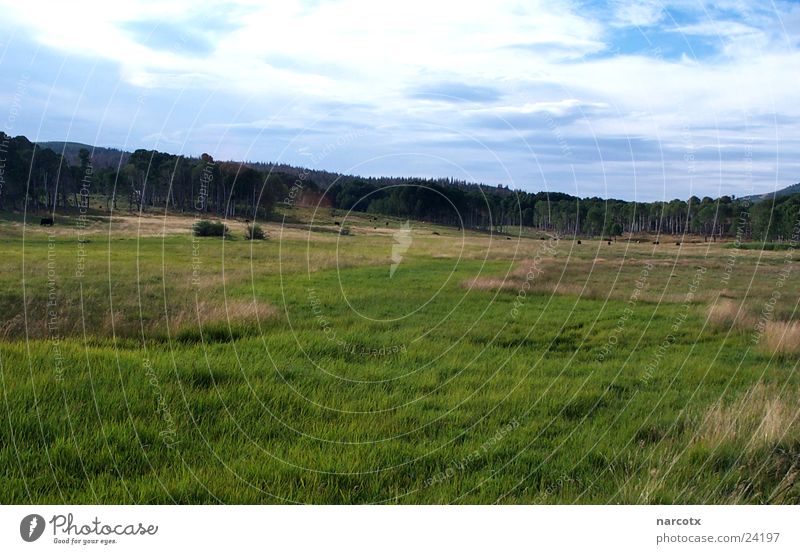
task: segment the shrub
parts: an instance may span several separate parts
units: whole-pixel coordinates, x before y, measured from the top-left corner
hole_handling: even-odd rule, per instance
[[[245,238],[249,240],[263,240],[267,238],[266,234],[260,225],[254,223],[254,224],[247,226],[245,232]]]
[[[350,235],[350,228],[348,227],[341,227],[339,231],[339,234],[345,236]]]
[[[228,235],[229,231],[228,227],[220,221],[200,220],[193,225],[193,235],[199,237],[220,237]]]

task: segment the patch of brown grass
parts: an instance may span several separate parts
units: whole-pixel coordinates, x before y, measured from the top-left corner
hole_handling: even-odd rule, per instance
[[[800,353],[800,322],[774,321],[770,321],[766,324],[762,338],[762,345],[770,352],[776,354],[795,354]]]
[[[720,326],[732,326],[737,319],[740,310],[739,305],[735,301],[727,299],[722,299],[709,307],[708,314],[708,319],[712,324]]]
[[[800,322],[796,321],[772,320],[760,323],[755,316],[742,307],[735,301],[723,298],[716,303],[710,306],[708,311],[709,321],[713,324],[721,327],[736,328],[743,331],[747,331],[763,325],[763,330],[760,340],[760,347],[768,353],[783,355],[792,355],[800,353]]]
[[[694,440],[715,448],[727,442],[741,442],[745,450],[753,450],[764,445],[776,442],[793,427],[796,431],[798,408],[796,404],[787,402],[774,387],[767,387],[761,382],[752,387],[736,401],[728,403],[717,403],[709,409],[700,424]]]
[[[246,323],[260,321],[274,316],[278,313],[277,309],[268,304],[244,300],[201,301],[196,305],[187,299],[186,303],[171,304],[168,309],[168,320],[164,317],[163,312],[157,317],[148,317],[140,321],[137,309],[127,306],[129,314],[119,307],[114,307],[113,320],[110,311],[106,312],[100,329],[95,329],[95,334],[102,336],[110,336],[115,335],[119,337],[136,336],[143,331],[157,335],[166,335],[168,321],[170,334],[174,335],[188,329],[196,328],[200,325],[220,322],[237,323]],[[74,329],[72,334],[79,330]]]
[[[513,277],[518,277],[523,279],[527,278],[528,274],[531,273],[535,276],[531,281],[541,280],[543,276],[549,273],[549,269],[546,264],[556,261],[556,258],[550,257],[535,260],[531,259],[525,259],[518,262],[518,266],[509,274]]]
[[[598,297],[594,290],[588,287],[585,287],[581,284],[575,284],[562,281],[557,283],[553,290],[554,293],[558,294],[576,296],[581,296],[589,298],[593,298]]]
[[[519,288],[521,286],[522,282],[516,279],[505,279],[497,277],[477,277],[475,278],[466,280],[461,283],[462,288],[463,288],[487,291],[508,290]]]
[[[182,306],[177,309],[170,310],[169,319],[169,324],[171,332],[179,331],[185,328],[207,323],[220,322],[239,323],[253,321],[261,321],[277,314],[277,310],[269,304],[245,300],[233,300],[229,299],[225,301],[201,301],[195,305]]]

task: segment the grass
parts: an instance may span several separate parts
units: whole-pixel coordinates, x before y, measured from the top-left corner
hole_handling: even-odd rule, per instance
[[[4,314],[0,361],[4,421],[0,424],[1,501],[5,503],[262,503],[285,502],[340,503],[793,503],[800,502],[797,352],[783,345],[796,343],[797,274],[785,275],[785,252],[730,251],[725,245],[581,241],[499,237],[419,224],[412,225],[412,243],[392,277],[394,234],[404,221],[295,210],[292,225],[261,221],[270,241],[191,237],[192,217],[97,218],[79,238],[69,219],[50,232],[9,220],[0,223],[0,307]],[[734,322],[739,309],[756,322],[780,281],[782,295],[763,334]],[[234,237],[244,237],[245,222],[227,221]],[[83,275],[75,272],[80,247],[85,255]],[[351,230],[342,237],[334,220]]]
[[[768,350],[777,354],[797,356],[800,352],[800,324],[796,321],[789,322],[783,321],[771,321],[766,324],[764,336],[764,341],[765,345]]]
[[[746,242],[737,244],[729,243],[727,248],[735,248],[745,250],[761,250],[765,251],[786,250],[793,250],[797,247],[789,242]]]

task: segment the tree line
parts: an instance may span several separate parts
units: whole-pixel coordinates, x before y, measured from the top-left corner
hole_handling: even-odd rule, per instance
[[[118,160],[110,159],[105,148],[96,157],[89,148],[80,148],[74,160],[64,153],[34,144],[24,136],[10,137],[0,131],[0,210],[17,211],[24,209],[37,213],[55,212],[86,206],[94,210],[139,212],[162,211],[177,213],[198,212],[220,218],[268,216],[277,200],[292,184],[294,177],[281,171],[267,175],[246,165],[230,162],[216,162],[206,154],[195,158],[142,149],[129,153],[119,151]]]
[[[143,149],[129,152],[82,148],[70,155],[31,143],[25,136],[9,137],[0,131],[0,210],[54,212],[87,205],[92,209],[138,212],[157,211],[175,213],[201,212],[209,217],[259,219],[269,218],[280,205],[285,213],[298,206],[313,206],[419,220],[445,225],[503,233],[521,226],[545,232],[579,236],[610,237],[632,234],[701,235],[709,239],[726,238],[781,241],[796,240],[800,226],[800,193],[757,201],[729,196],[638,202],[593,197],[581,198],[564,193],[513,191],[501,185],[491,186],[445,178],[362,177],[281,164],[220,162],[205,154],[196,158]]]

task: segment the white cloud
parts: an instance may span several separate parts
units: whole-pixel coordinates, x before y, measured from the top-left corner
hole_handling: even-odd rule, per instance
[[[609,108],[609,104],[602,102],[589,102],[583,101],[573,98],[561,99],[563,100],[551,101],[527,102],[520,106],[501,106],[494,108],[478,110],[471,110],[471,112],[495,115],[501,117],[521,114],[523,115],[545,113],[558,117],[562,117],[571,114],[582,113],[588,110],[605,109]]]
[[[311,8],[299,0],[254,4],[241,3],[248,8],[230,19],[241,26],[214,40],[214,54],[197,59],[183,53],[166,52],[137,43],[120,25],[134,20],[179,21],[195,8],[186,2],[136,2],[133,7],[107,2],[65,3],[55,4],[33,0],[26,2],[4,2],[4,16],[30,29],[42,43],[76,54],[99,56],[119,62],[125,69],[123,74],[142,86],[162,86],[158,73],[206,74],[212,78],[224,78],[229,86],[240,86],[248,91],[268,89],[278,85],[308,89],[309,85],[328,87],[328,94],[351,94],[355,85],[360,86],[371,79],[371,88],[387,88],[420,73],[480,73],[489,78],[508,78],[520,69],[522,54],[504,48],[518,46],[541,47],[540,56],[547,57],[547,46],[554,56],[577,56],[602,49],[601,26],[560,4],[540,1],[522,5],[515,2],[433,2],[418,0],[376,3],[370,0],[347,0],[318,3]],[[305,62],[313,60],[314,65],[335,64],[343,68],[341,79],[312,82],[298,77]],[[296,60],[299,70],[281,70],[269,64],[272,56]],[[211,30],[216,23],[211,16],[206,23]],[[224,14],[233,7],[217,7]]]
[[[646,137],[662,141],[665,148],[680,150],[688,128],[700,145],[726,140],[736,146],[752,140],[757,148],[775,148],[776,127],[714,132],[721,126],[744,129],[754,118],[778,114],[785,122],[779,133],[796,136],[800,112],[795,93],[800,57],[794,46],[799,36],[791,24],[800,19],[798,6],[778,4],[778,13],[759,12],[755,3],[723,1],[699,5],[695,0],[677,0],[682,10],[696,9],[700,16],[679,26],[665,16],[665,6],[657,0],[611,2],[611,13],[601,15],[581,4],[543,0],[521,3],[513,0],[448,2],[421,0],[378,2],[369,0],[250,2],[245,0],[206,7],[187,0],[125,3],[106,2],[60,3],[0,0],[6,24],[18,26],[36,41],[80,59],[100,58],[118,63],[122,81],[144,89],[225,91],[227,97],[242,98],[242,106],[252,102],[260,112],[242,114],[242,121],[199,121],[199,126],[212,130],[216,124],[235,131],[264,127],[303,128],[329,116],[327,104],[336,102],[340,125],[377,125],[393,130],[396,143],[472,132],[485,141],[505,132],[501,129],[469,127],[471,115],[506,117],[545,114],[572,120],[558,123],[566,138]],[[654,55],[612,55],[606,50],[623,27],[633,26],[699,37],[717,47],[715,56],[698,59],[661,59]],[[172,26],[191,25],[192,36],[201,36],[211,47],[194,55],[187,47],[171,50],[124,30],[132,21],[168,21]],[[431,101],[408,91],[434,90],[443,83],[499,92],[465,105]],[[714,19],[715,12],[725,9],[725,19]]]
[[[658,0],[617,0],[614,5],[614,15],[613,24],[616,26],[624,26],[645,27],[654,25],[662,19],[664,5],[662,1]]]
[[[709,21],[676,27],[670,31],[683,34],[722,37],[735,37],[745,35],[761,35],[763,33],[757,29],[739,22],[722,20],[718,21]]]

